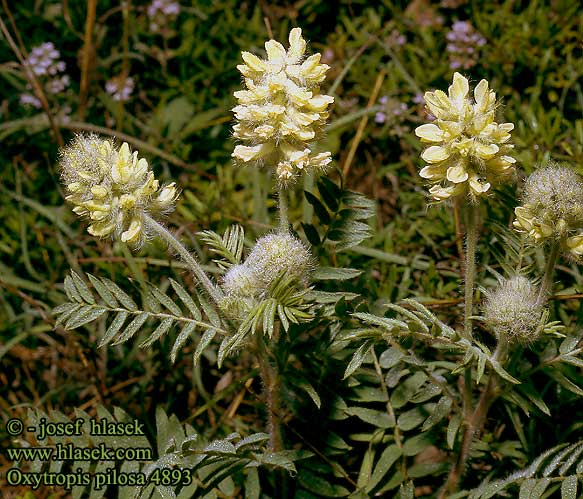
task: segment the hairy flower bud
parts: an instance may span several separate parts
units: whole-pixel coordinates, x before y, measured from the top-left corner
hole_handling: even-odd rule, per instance
[[[95,135],[78,135],[69,146],[62,150],[60,161],[62,179],[68,192],[66,199],[74,205],[73,211],[78,215],[83,216],[91,221],[88,232],[97,237],[111,236],[119,239],[134,248],[139,248],[147,237],[144,221],[144,215],[160,216],[173,210],[178,193],[174,182],[161,188],[144,158],[138,158],[138,151],[131,153],[127,142],[118,148],[112,140],[102,139]]]
[[[583,178],[570,168],[551,164],[537,170],[529,176],[526,182],[521,206],[515,208],[516,219],[513,226],[519,231],[526,233],[529,240],[533,243],[542,243],[551,240],[561,245],[563,249],[576,258],[580,258],[583,254]]]
[[[267,289],[277,277],[283,274],[295,277],[300,281],[307,282],[313,266],[311,253],[302,242],[287,232],[275,232],[262,237],[256,243],[245,263],[255,274],[263,289]]]
[[[328,116],[327,107],[335,100],[331,96],[320,94],[319,87],[329,66],[320,63],[320,53],[305,58],[306,42],[302,37],[300,28],[293,28],[289,36],[290,45],[288,51],[278,42],[272,39],[264,44],[268,60],[263,60],[248,52],[242,52],[245,64],[237,66],[244,78],[246,89],[233,93],[240,104],[232,109],[238,122],[234,127],[234,136],[247,144],[236,146],[232,156],[244,164],[266,164],[274,166],[280,183],[285,184],[291,183],[298,175],[310,169],[324,169],[331,161],[329,152],[314,154],[307,144],[319,135]]]
[[[535,341],[541,331],[541,318],[543,311],[543,306],[537,303],[538,291],[536,286],[528,279],[522,276],[515,276],[509,279],[503,280],[493,291],[487,292],[483,310],[485,322],[490,329],[497,335],[505,337],[510,341],[515,341],[523,343]]]
[[[234,319],[242,319],[246,316],[256,303],[256,300],[263,290],[261,285],[253,269],[244,263],[242,264],[234,265],[226,272],[222,278],[222,287],[225,293],[224,298],[221,303],[221,309],[230,317]]]
[[[223,277],[223,288],[228,295],[245,296],[254,296],[257,292],[259,288],[259,283],[256,274],[252,268],[245,264],[239,264],[231,267]]]
[[[434,200],[441,201],[453,197],[468,194],[474,199],[487,193],[493,185],[501,182],[511,176],[514,170],[515,159],[509,155],[513,147],[509,142],[511,130],[515,127],[512,123],[503,123],[499,124],[495,122],[496,96],[486,80],[481,80],[473,91],[474,99],[469,98],[469,83],[465,77],[456,72],[447,95],[441,90],[425,93],[426,108],[435,118],[435,122],[418,126],[415,132],[422,142],[430,145],[420,155],[427,164],[419,174],[433,184],[429,191]]]

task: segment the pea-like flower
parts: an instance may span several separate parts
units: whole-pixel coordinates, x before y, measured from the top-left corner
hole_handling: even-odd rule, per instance
[[[138,158],[138,152],[130,152],[129,146],[125,142],[118,148],[113,140],[103,139],[95,135],[79,135],[62,151],[60,160],[61,174],[68,193],[65,199],[74,205],[73,211],[78,215],[85,217],[91,221],[87,232],[97,237],[111,236],[119,239],[134,248],[139,248],[148,237],[145,218],[149,216],[158,217],[172,211],[178,194],[175,183],[160,187],[159,181],[155,179],[145,158]]]
[[[495,123],[496,97],[486,80],[481,80],[475,88],[473,101],[469,96],[469,83],[465,77],[456,72],[447,95],[442,91],[426,92],[424,96],[427,109],[435,118],[434,122],[417,127],[415,132],[422,142],[429,145],[420,155],[427,164],[419,174],[433,184],[429,191],[434,200],[441,201],[453,197],[468,194],[474,199],[486,194],[492,186],[509,178],[513,173],[515,160],[510,154],[514,146],[509,142],[514,125],[510,123]]]
[[[246,144],[236,146],[232,156],[244,164],[261,164],[275,167],[277,176],[281,184],[288,184],[305,171],[312,169],[324,169],[331,161],[329,152],[315,154],[308,144],[320,135],[328,114],[327,108],[334,101],[333,97],[320,93],[319,86],[324,81],[329,65],[319,63],[321,55],[317,53],[305,58],[306,42],[301,35],[301,28],[293,28],[289,35],[289,47],[287,51],[279,42],[272,40],[265,43],[267,61],[247,52],[241,52],[245,64],[237,66],[244,78],[246,89],[233,93],[239,103],[233,110],[238,123],[234,127],[234,136]]]
[[[516,219],[513,226],[519,231],[527,234],[528,240],[534,244],[542,244],[548,241],[553,241],[557,243],[574,258],[579,259],[583,256],[583,179],[574,171],[568,167],[552,164],[537,170],[529,176],[526,182],[522,199],[522,205],[515,208]]]

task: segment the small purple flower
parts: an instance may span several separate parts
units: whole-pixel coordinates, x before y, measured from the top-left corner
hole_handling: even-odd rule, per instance
[[[31,94],[25,93],[20,95],[20,99],[19,100],[21,105],[30,106],[31,106],[38,109],[42,107],[40,100],[38,99],[34,96]]]
[[[62,92],[69,86],[70,82],[70,77],[67,75],[63,75],[59,77],[55,77],[46,83],[45,87],[49,93],[53,94],[57,94]]]
[[[446,50],[449,54],[451,68],[456,69],[461,68],[468,69],[476,65],[478,58],[476,49],[485,45],[486,41],[484,37],[473,28],[472,24],[468,21],[455,21],[452,26],[450,31],[445,35],[448,42]]]
[[[375,122],[379,124],[383,124],[386,120],[387,117],[385,113],[381,111],[380,111],[375,114],[375,119],[374,117]]]
[[[30,70],[39,80],[48,94],[57,94],[63,92],[68,86],[71,80],[67,74],[61,74],[65,71],[66,67],[64,62],[60,60],[60,53],[55,47],[53,42],[45,42],[40,45],[33,47],[24,62],[25,70]],[[40,101],[33,95],[29,93],[25,93],[20,96],[20,104],[37,108],[41,107]],[[28,86],[29,91],[32,88]]]
[[[425,103],[424,94],[422,93],[418,93],[413,97],[412,101],[416,104],[420,105]]]
[[[407,105],[404,103],[400,103],[393,109],[393,113],[395,116],[399,116],[405,113],[408,109]]]
[[[397,30],[393,30],[386,39],[385,42],[389,48],[400,47],[406,44],[407,40],[406,36],[401,33]]]
[[[56,50],[52,42],[47,42],[33,48],[25,62],[25,63],[32,71],[36,76],[54,75],[65,70],[65,64],[63,61],[59,61],[60,54],[58,50]]]
[[[173,0],[153,0],[147,9],[147,14],[150,20],[150,30],[156,33],[164,31],[164,27],[176,19],[176,18],[180,13],[180,4]]]
[[[120,75],[113,78],[106,82],[105,88],[107,92],[111,95],[114,101],[123,102],[128,101],[134,89],[134,79],[130,77],[123,79]]]

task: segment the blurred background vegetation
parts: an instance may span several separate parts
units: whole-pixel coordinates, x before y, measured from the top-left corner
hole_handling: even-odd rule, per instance
[[[180,264],[169,259],[162,244],[153,243],[134,256],[121,244],[95,240],[65,204],[56,166],[59,146],[79,130],[117,136],[144,154],[161,180],[176,180],[184,191],[167,226],[187,236],[203,263],[209,256],[194,234],[207,228],[221,232],[234,221],[245,226],[250,243],[277,223],[269,176],[232,166],[232,93],[242,86],[237,66],[242,49],[260,54],[271,29],[274,38],[284,42],[291,27],[300,26],[313,52],[321,52],[323,61],[332,67],[323,90],[336,98],[322,150],[331,150],[336,166],[329,178],[376,201],[373,237],[362,247],[332,255],[324,248],[316,249],[322,264],[363,269],[360,277],[319,288],[360,294],[355,303],[341,303],[334,311],[341,319],[363,299],[372,306],[412,296],[423,297],[436,312],[454,320],[460,316],[460,267],[453,218],[448,208],[428,208],[422,181],[418,175],[420,145],[412,130],[427,119],[422,97],[425,90],[445,89],[456,69],[475,82],[486,77],[503,102],[499,113],[516,125],[513,135],[519,167],[518,183],[499,191],[500,202],[487,204],[490,220],[482,229],[480,283],[495,282],[487,266],[497,267],[496,252],[503,252],[501,232],[508,225],[519,193],[520,178],[548,158],[564,161],[583,174],[583,17],[580,3],[574,0],[492,2],[455,0],[398,2],[362,0],[263,2],[229,0],[178,2],[2,0],[0,53],[0,401],[3,418],[24,417],[26,408],[58,409],[68,414],[77,406],[91,413],[97,405],[119,406],[153,430],[156,405],[190,423],[207,438],[262,430],[261,386],[252,359],[243,352],[218,370],[213,354],[207,354],[198,368],[192,369],[192,345],[171,366],[167,360],[172,342],[165,339],[149,350],[140,350],[137,342],[99,350],[95,346],[106,325],[97,323],[73,332],[54,329],[50,310],[65,300],[62,283],[69,268],[111,278],[120,284],[132,275],[127,291],[139,295],[143,281],[169,283],[165,278],[183,274]],[[290,448],[309,449],[317,456],[299,478],[297,497],[344,497],[373,465],[370,448],[378,428],[363,411],[342,412],[339,403],[366,408],[383,408],[378,380],[340,380],[351,351],[330,352],[330,324],[308,334],[298,329],[294,365],[315,386],[323,403],[319,411],[303,393],[289,390],[284,418]],[[509,419],[503,407],[492,412],[468,484],[476,484],[487,475],[504,476],[504,462],[522,467],[542,450],[582,433],[581,422],[572,419],[583,407],[579,397],[541,376],[535,389],[547,394],[552,419],[540,412],[513,414],[514,430],[500,421]],[[419,477],[442,472],[446,458],[440,433],[433,441],[417,442],[410,461]],[[552,301],[553,314],[574,330],[583,320],[578,299]],[[583,278],[577,265],[562,263],[556,275],[564,294],[583,291]],[[314,216],[299,187],[291,200],[291,218],[297,231]],[[39,103],[20,63],[28,57],[47,102]],[[430,480],[415,495],[428,498],[436,492]],[[243,496],[238,481],[220,497]],[[66,497],[66,493],[38,490],[34,497]],[[0,447],[11,443],[0,425]],[[0,453],[1,471],[11,466]],[[377,480],[386,487],[390,474]],[[381,367],[390,369],[392,363],[385,358]]]

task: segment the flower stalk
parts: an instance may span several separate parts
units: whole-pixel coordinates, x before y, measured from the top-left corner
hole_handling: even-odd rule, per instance
[[[479,209],[477,205],[470,204],[467,208],[466,239],[466,250],[465,255],[466,259],[465,266],[465,298],[464,321],[464,335],[466,339],[472,340],[472,328],[473,302],[475,282],[476,264],[476,253],[478,234],[478,221]]]
[[[145,215],[144,222],[147,228],[160,237],[172,248],[176,251],[188,266],[192,273],[204,289],[217,305],[221,303],[224,297],[223,293],[218,286],[214,285],[200,265],[192,255],[172,233],[162,225],[149,216]]]
[[[263,334],[256,334],[256,348],[257,354],[263,386],[263,391],[267,412],[267,428],[270,435],[269,447],[272,452],[277,452],[283,449],[283,440],[282,429],[279,421],[281,381],[278,373],[276,367],[271,364],[269,352]]]
[[[550,251],[546,261],[544,274],[541,283],[537,300],[537,305],[542,306],[546,302],[548,295],[552,288],[552,284],[554,271],[558,257],[559,251],[559,244],[551,244]]]

